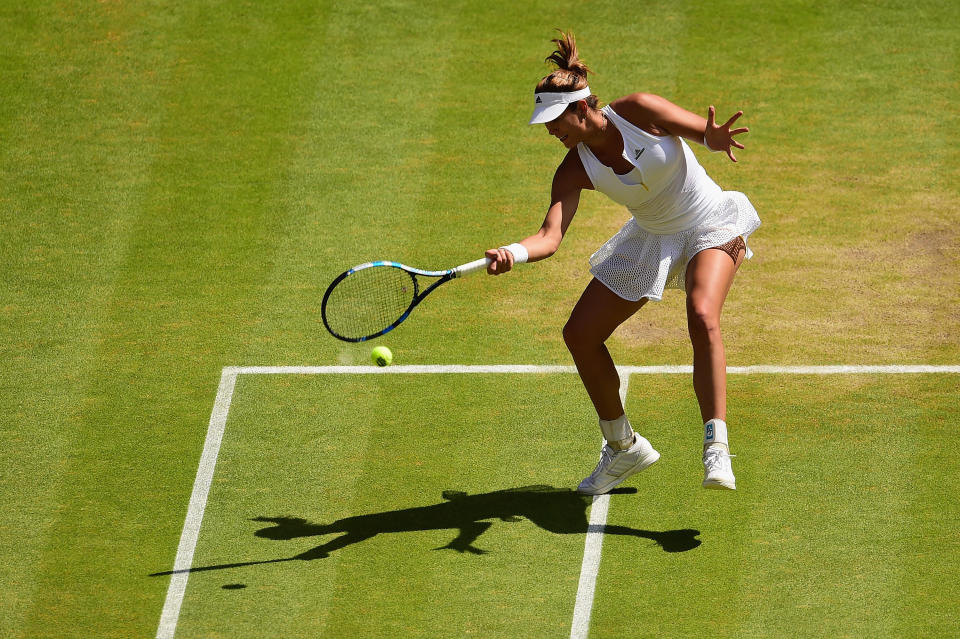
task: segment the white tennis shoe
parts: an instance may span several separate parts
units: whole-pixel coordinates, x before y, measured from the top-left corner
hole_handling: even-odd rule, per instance
[[[731,458],[735,456],[720,447],[708,447],[703,454],[703,461],[705,473],[702,486],[709,489],[736,490],[735,477],[732,470]]]
[[[598,495],[607,493],[630,476],[650,466],[659,459],[660,455],[645,438],[636,433],[634,443],[628,450],[618,451],[614,450],[607,443],[603,446],[599,462],[593,473],[579,484],[577,491],[583,494]]]

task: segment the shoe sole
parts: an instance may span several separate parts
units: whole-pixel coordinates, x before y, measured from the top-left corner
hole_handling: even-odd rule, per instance
[[[704,480],[702,486],[707,489],[722,490],[736,490],[735,482],[728,482],[721,480]]]
[[[612,481],[601,488],[588,491],[583,491],[578,488],[577,492],[581,494],[592,495],[601,495],[607,493],[631,476],[647,468],[660,459],[660,453],[654,449],[652,452],[640,459],[636,465],[619,476]]]

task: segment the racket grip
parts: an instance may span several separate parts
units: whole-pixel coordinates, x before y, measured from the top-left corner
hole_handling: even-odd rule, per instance
[[[454,277],[461,277],[486,268],[493,260],[485,257],[481,259],[458,266],[452,269],[453,271]]]

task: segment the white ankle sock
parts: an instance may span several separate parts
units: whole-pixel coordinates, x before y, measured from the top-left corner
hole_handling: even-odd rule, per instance
[[[716,445],[721,445],[724,449],[729,450],[727,429],[727,425],[725,421],[721,419],[716,418],[707,421],[704,425],[704,449]]]
[[[634,442],[634,430],[625,415],[613,420],[599,420],[600,428],[604,438],[611,447],[615,450],[627,450]]]

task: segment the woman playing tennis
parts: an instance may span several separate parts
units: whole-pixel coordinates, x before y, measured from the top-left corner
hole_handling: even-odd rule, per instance
[[[751,256],[746,239],[761,224],[755,209],[742,193],[724,191],[707,175],[685,141],[691,141],[722,152],[735,162],[734,148],[745,148],[734,136],[747,132],[747,128],[730,129],[743,112],[738,112],[723,124],[716,124],[712,105],[705,119],[656,95],[637,93],[622,97],[601,108],[587,85],[588,68],[579,58],[573,34],[567,32],[554,41],[558,48],[546,59],[559,67],[537,84],[531,124],[541,124],[568,149],[553,178],[550,205],[540,231],[518,243],[487,251],[490,275],[508,272],[515,263],[540,260],[555,254],[577,210],[581,191],[594,188],[627,208],[633,217],[590,258],[592,280],[581,295],[562,333],[598,417],[605,443],[596,470],[579,484],[580,493],[602,494],[659,459],[659,453],[631,427],[619,395],[619,376],[605,343],[614,330],[650,300],[661,301],[665,287],[685,290],[688,327],[694,355],[693,385],[704,423],[704,488],[735,489],[726,425],[726,363],[720,327],[721,310],[742,260]]]

